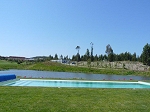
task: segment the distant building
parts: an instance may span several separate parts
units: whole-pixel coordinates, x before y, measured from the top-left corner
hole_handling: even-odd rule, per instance
[[[69,60],[64,59],[61,59],[57,60],[51,60],[52,62],[65,63],[69,63],[71,61]]]
[[[14,56],[10,56],[6,58],[9,60],[25,60],[27,58],[23,57]]]

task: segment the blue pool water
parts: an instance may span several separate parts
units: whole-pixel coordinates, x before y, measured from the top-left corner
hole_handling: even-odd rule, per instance
[[[10,82],[3,85],[6,86],[29,86],[33,87],[31,86],[42,87],[67,87],[84,88],[150,88],[150,83],[140,82],[129,82],[113,81],[89,81],[73,80],[49,80],[33,79],[20,79],[20,80],[12,82]]]

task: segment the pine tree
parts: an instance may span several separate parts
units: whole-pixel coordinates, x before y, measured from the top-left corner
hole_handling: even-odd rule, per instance
[[[147,43],[144,47],[143,50],[142,54],[141,57],[142,55],[142,60],[143,64],[150,66],[150,44]]]
[[[90,57],[90,53],[88,48],[85,54],[86,60],[87,61]]]
[[[58,55],[56,54],[55,53],[54,59],[57,60],[58,59]]]

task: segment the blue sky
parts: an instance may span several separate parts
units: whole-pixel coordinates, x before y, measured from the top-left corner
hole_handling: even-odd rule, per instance
[[[94,54],[105,54],[106,45],[110,44],[114,51],[114,53],[119,54],[123,52],[129,52],[133,54],[135,52],[139,55],[141,54],[144,46],[145,45],[150,42],[150,0],[1,0],[0,3],[0,56],[24,56],[26,57],[55,55],[57,53],[60,57],[61,53],[64,56],[68,55],[70,57],[77,53],[76,46],[81,46],[80,52],[81,56],[85,54],[87,48],[90,49],[90,43],[93,42],[94,44]]]

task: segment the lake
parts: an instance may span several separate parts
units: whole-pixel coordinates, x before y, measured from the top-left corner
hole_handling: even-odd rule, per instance
[[[62,72],[57,72],[47,71],[43,71],[27,70],[7,70],[5,71],[0,71],[0,74],[15,74],[17,76],[29,78],[55,78],[70,79],[78,79],[93,80],[150,80],[150,77],[140,76],[124,75],[113,75],[97,74],[92,74],[78,73]]]

